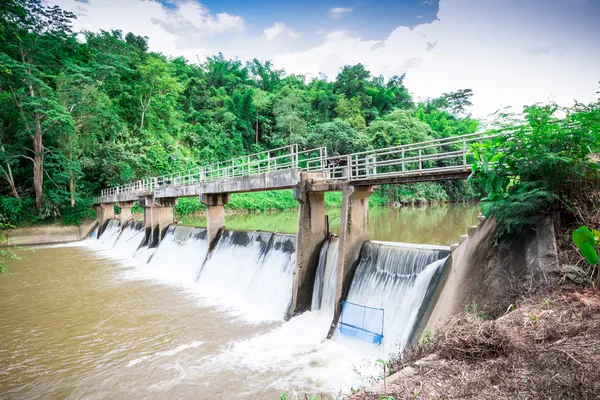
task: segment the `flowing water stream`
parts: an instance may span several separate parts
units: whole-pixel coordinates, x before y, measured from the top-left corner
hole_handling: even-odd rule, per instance
[[[338,242],[333,236],[321,250],[311,311],[284,322],[283,317],[290,303],[295,253],[295,235],[227,230],[209,255],[205,229],[171,225],[157,250],[142,246],[144,230],[141,224],[130,223],[122,229],[118,221],[111,221],[100,238],[69,245],[41,247],[24,253],[29,259],[8,264],[12,275],[0,278],[0,296],[2,303],[0,362],[0,398],[87,398],[278,399],[281,391],[326,394],[330,398],[363,384],[378,373],[373,352],[354,338],[337,331],[334,340],[324,340],[330,324],[334,300]],[[347,301],[376,309],[386,309],[383,319],[383,342],[376,352],[387,354],[408,340],[427,300],[430,289],[443,269],[446,251],[442,249],[373,243],[365,245]],[[441,231],[452,232],[454,240],[475,220],[473,215]],[[372,322],[362,314],[360,322],[346,308],[344,320],[368,328],[380,321],[375,315]],[[409,229],[427,231],[432,228],[415,223]]]

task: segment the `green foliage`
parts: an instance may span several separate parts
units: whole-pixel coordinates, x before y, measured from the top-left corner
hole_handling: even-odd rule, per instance
[[[493,215],[499,223],[496,240],[506,236],[514,236],[527,227],[533,226],[540,216],[562,205],[569,210],[574,204],[573,187],[585,181],[598,179],[600,168],[590,155],[600,152],[600,102],[587,105],[578,104],[566,110],[557,106],[531,106],[525,108],[524,119],[508,114],[499,119],[499,127],[490,133],[498,135],[489,141],[473,146],[474,164],[471,179],[485,194],[483,211],[487,218]]]
[[[591,230],[586,226],[582,226],[572,232],[572,238],[574,244],[575,244],[588,264],[596,266],[599,261],[598,249],[600,245],[600,232],[596,230]]]
[[[144,212],[144,208],[138,203],[140,202],[135,202],[133,208],[132,206],[131,212],[134,214],[143,214]]]
[[[174,208],[174,212],[179,215],[187,215],[196,214],[204,211],[206,208],[199,200],[197,197],[187,197],[179,199],[177,204]]]
[[[10,247],[6,247],[4,248],[0,248],[0,275],[9,274],[8,270],[5,263],[6,260],[18,261],[22,259],[15,253],[14,253]],[[9,224],[0,222],[0,243],[6,243],[6,237],[3,232],[6,228],[12,228],[13,226]]]
[[[172,59],[148,49],[147,38],[119,31],[81,32],[86,41],[78,41],[71,25],[74,14],[38,0],[12,0],[0,6],[0,118],[0,199],[16,198],[13,209],[2,205],[2,218],[16,224],[32,224],[61,219],[79,223],[86,213],[81,208],[102,189],[142,178],[190,168],[293,143],[307,147],[326,146],[333,155],[425,140],[473,131],[476,122],[460,115],[469,104],[470,90],[465,90],[443,95],[441,100],[416,106],[404,84],[404,75],[388,78],[373,75],[361,64],[343,67],[333,82],[321,76],[310,79],[300,75],[287,75],[267,61],[253,60],[245,64],[219,54],[199,63],[191,63],[181,57]],[[294,208],[288,196],[258,196],[233,200],[229,208],[257,210]],[[180,202],[178,209],[184,214],[203,210],[196,200]],[[382,205],[391,202],[380,197],[375,202]]]
[[[62,218],[61,222],[66,225],[81,225],[83,221],[88,220],[94,219],[96,216],[96,212],[92,205],[92,198],[87,198],[85,199],[81,199],[75,203],[76,204],[72,207],[68,205],[64,206],[61,211]]]

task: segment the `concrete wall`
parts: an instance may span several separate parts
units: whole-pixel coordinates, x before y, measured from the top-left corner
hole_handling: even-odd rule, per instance
[[[56,225],[14,229],[3,231],[7,239],[5,244],[12,245],[29,245],[50,244],[77,241],[86,238],[93,229],[98,225],[98,221],[92,221],[84,223],[80,226],[60,226]]]
[[[467,304],[476,304],[482,312],[494,314],[503,312],[516,301],[524,289],[536,280],[542,279],[558,266],[556,246],[551,219],[541,221],[535,229],[528,230],[513,240],[494,246],[493,241],[496,225],[493,220],[488,220],[480,224],[452,253],[445,277],[430,307],[428,318],[421,328],[432,331],[443,325],[451,316],[464,311]]]

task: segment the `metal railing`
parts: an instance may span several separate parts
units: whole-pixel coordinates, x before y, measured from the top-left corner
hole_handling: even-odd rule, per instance
[[[120,195],[139,195],[150,194],[158,188],[166,186],[181,186],[246,176],[268,172],[298,168],[308,171],[322,170],[324,166],[323,162],[327,157],[327,149],[323,147],[307,150],[299,150],[298,145],[290,145],[228,160],[156,177],[147,178],[119,186],[102,190],[99,200]]]
[[[347,172],[337,179],[345,179],[353,181],[428,173],[460,171],[469,171],[474,160],[471,150],[471,145],[495,137],[478,133],[452,137],[361,152],[348,155],[347,164]]]
[[[291,145],[229,160],[160,176],[143,179],[123,185],[102,190],[97,202],[116,196],[129,194],[136,196],[153,193],[156,189],[166,186],[181,186],[227,179],[296,168],[309,172],[323,172],[322,176],[314,179],[357,181],[418,174],[459,171],[469,171],[474,160],[470,150],[473,143],[481,142],[496,136],[477,133],[366,151],[345,155],[328,155],[325,147],[299,151],[298,145]]]

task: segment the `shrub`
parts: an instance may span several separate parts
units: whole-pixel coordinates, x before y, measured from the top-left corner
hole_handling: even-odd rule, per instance
[[[573,108],[566,109],[555,106],[526,106],[524,119],[519,119],[512,115],[503,115],[498,128],[490,132],[498,136],[483,143],[474,145],[473,150],[475,158],[471,180],[486,194],[482,208],[485,217],[493,216],[499,224],[496,241],[504,236],[514,236],[527,227],[533,226],[541,216],[560,206],[567,212],[573,212],[577,205],[574,196],[579,195],[582,190],[572,190],[576,186],[581,186],[582,182],[600,179],[600,168],[590,155],[600,152],[600,102],[588,106],[577,104]]]

